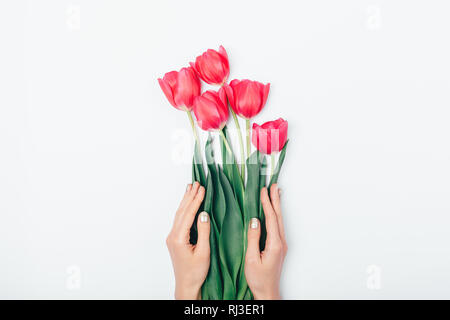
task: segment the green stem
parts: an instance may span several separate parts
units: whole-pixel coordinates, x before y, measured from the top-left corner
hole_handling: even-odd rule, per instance
[[[276,153],[274,152],[272,152],[271,155],[271,174],[270,179],[271,179],[274,173],[275,165],[275,161],[276,161],[275,157]]]
[[[248,119],[246,119],[246,130],[247,146],[247,158],[251,157],[250,156],[251,149],[250,136],[250,120]]]
[[[234,121],[237,129],[238,131],[239,140],[240,144],[241,160],[241,177],[244,181],[245,177],[245,165],[244,146],[242,134],[239,122],[235,113],[232,109],[230,109],[233,116]]]
[[[219,132],[224,141],[225,146],[227,150],[230,154],[231,156],[232,154],[232,150],[224,134],[222,129],[220,129]]]
[[[195,126],[191,111],[186,111],[189,119],[194,136],[195,140],[196,141],[199,148],[200,148],[200,143],[197,131],[195,127]]]

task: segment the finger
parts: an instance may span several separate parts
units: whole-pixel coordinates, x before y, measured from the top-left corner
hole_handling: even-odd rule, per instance
[[[273,208],[269,198],[267,188],[264,187],[261,191],[261,202],[262,204],[266,222],[267,236],[266,244],[267,249],[280,245],[281,243],[278,224],[276,214]]]
[[[284,244],[286,242],[285,235],[283,220],[282,216],[281,205],[280,194],[281,190],[279,189],[277,184],[273,184],[271,187],[270,192],[270,197],[272,205],[277,217],[277,219],[279,230],[280,237]]]
[[[195,195],[196,194],[192,194],[197,187],[195,182],[194,184],[189,184],[187,185],[185,193],[181,202],[176,212],[173,227],[174,229],[178,229],[180,225],[181,218],[185,210],[185,208],[192,200]]]
[[[188,184],[186,188],[185,193],[181,202],[180,203],[177,213],[177,215],[186,204],[190,195],[190,192],[193,186],[192,184]]]
[[[199,207],[192,213],[192,209],[190,209],[195,201],[197,201],[196,198],[200,196],[203,200],[204,192],[204,188],[200,186],[199,182],[194,182],[188,193],[185,206],[181,209],[178,218],[174,221],[173,229],[175,236],[178,240],[182,242],[189,243],[190,235],[190,229],[192,225],[194,219]],[[201,205],[201,199],[200,202]]]
[[[198,191],[190,203],[186,208],[184,213],[182,217],[181,226],[184,230],[189,230],[193,223],[196,215],[204,198],[205,192],[205,188],[201,186],[199,186]]]
[[[195,253],[201,255],[205,255],[205,256],[210,254],[210,245],[209,241],[210,235],[210,219],[208,213],[204,212],[202,212],[199,216],[197,223],[198,234],[198,238],[197,243],[195,249]]]
[[[188,188],[185,201],[183,202],[183,206],[180,206],[180,213],[182,214],[184,213],[186,208],[188,207],[195,197],[199,190],[200,186],[199,182],[195,181],[189,189],[189,185]]]
[[[259,244],[261,230],[260,225],[260,221],[256,218],[252,218],[250,221],[247,237],[248,238],[248,242],[246,256],[246,262],[250,262],[260,261],[261,257],[260,249]]]

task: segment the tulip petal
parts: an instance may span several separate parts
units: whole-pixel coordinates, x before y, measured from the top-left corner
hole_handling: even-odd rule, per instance
[[[177,108],[177,106],[174,100],[173,95],[172,89],[168,83],[162,79],[158,79],[159,84],[163,92],[168,100],[170,104]]]
[[[193,110],[200,128],[210,131],[213,130],[218,130],[223,128],[229,116],[228,109],[226,102],[225,89],[221,88],[218,92],[210,90],[206,91],[202,95],[195,98]]]
[[[252,130],[252,135],[251,140],[252,138],[252,143],[259,151],[258,144],[258,130],[259,126],[255,123],[253,123]]]
[[[227,98],[229,103],[234,112],[236,113],[235,106],[235,101],[233,89],[230,85],[225,84],[223,87],[226,93]]]
[[[196,58],[195,65],[195,70],[198,75],[201,79],[209,84],[223,84],[227,80],[229,73],[229,65],[227,55],[225,50],[222,46],[220,49],[219,47],[219,52],[210,48],[201,55]]]
[[[193,99],[200,94],[200,83],[195,73],[192,68],[182,68],[178,73],[177,85],[175,87],[174,93],[174,97],[175,103],[179,106],[185,106],[188,110],[192,110]]]
[[[208,52],[208,58],[204,59],[204,73],[206,77],[207,77],[211,84],[220,84],[222,81],[224,71],[222,61],[220,56],[216,51],[209,49]]]
[[[163,79],[167,82],[169,86],[173,89],[177,82],[178,72],[176,71],[172,71],[165,74]]]
[[[253,124],[252,135],[252,142],[258,150],[266,154],[271,154],[271,153],[280,151],[285,146],[287,139],[288,122],[281,118],[273,121],[269,121],[260,126],[255,123]]]
[[[269,94],[270,88],[270,83],[269,83],[265,85],[264,85],[262,97],[263,97],[262,101],[262,105],[261,110],[265,105]]]
[[[235,79],[231,81],[229,85],[232,87],[233,87],[240,83],[240,80],[236,79]]]
[[[229,114],[226,97],[225,89],[222,87],[223,88],[219,89],[218,96],[219,100],[220,100],[218,104],[218,109],[220,116],[221,119],[221,123],[225,124],[228,119]]]
[[[212,101],[204,97],[200,96],[195,99],[195,103],[194,112],[196,116],[199,127],[207,131],[219,127],[221,122],[220,120],[220,116]]]
[[[189,63],[191,67],[197,74],[198,76],[198,70],[197,72],[196,64],[192,62]]]
[[[227,101],[225,89],[222,87],[221,87],[218,92],[218,97],[221,103],[225,105],[227,104]]]
[[[282,122],[279,127],[279,142],[280,140],[279,146],[279,150],[283,149],[285,145],[287,140],[288,128],[288,122],[280,118],[280,119]]]
[[[226,51],[224,47],[221,45],[219,48],[219,52],[222,57],[226,59],[227,63],[228,61],[228,56]]]
[[[246,118],[251,118],[258,114],[261,109],[261,97],[259,93],[259,89],[256,83],[252,82],[248,82],[248,83],[245,87],[241,89],[243,91],[240,95],[239,103],[241,112]]]

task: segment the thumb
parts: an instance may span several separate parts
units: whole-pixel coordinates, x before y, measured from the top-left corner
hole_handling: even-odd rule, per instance
[[[196,246],[195,251],[199,253],[208,254],[209,256],[210,250],[209,238],[210,236],[210,218],[207,212],[201,212],[198,218],[197,223],[198,234],[198,238]]]
[[[250,221],[249,226],[247,238],[248,238],[248,243],[246,256],[246,260],[249,261],[257,261],[259,260],[261,256],[259,244],[261,230],[260,225],[260,221],[256,218],[252,218]]]

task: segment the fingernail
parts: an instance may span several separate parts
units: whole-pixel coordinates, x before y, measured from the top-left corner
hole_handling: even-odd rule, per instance
[[[189,191],[191,189],[192,185],[190,184],[188,184],[186,188],[186,191]]]
[[[258,228],[259,220],[256,218],[252,218],[251,221],[250,225],[251,229],[256,229]]]
[[[278,193],[281,198],[281,196],[282,192],[280,188],[278,188]]]
[[[208,214],[206,212],[202,212],[200,215],[200,221],[203,223],[208,222]]]

